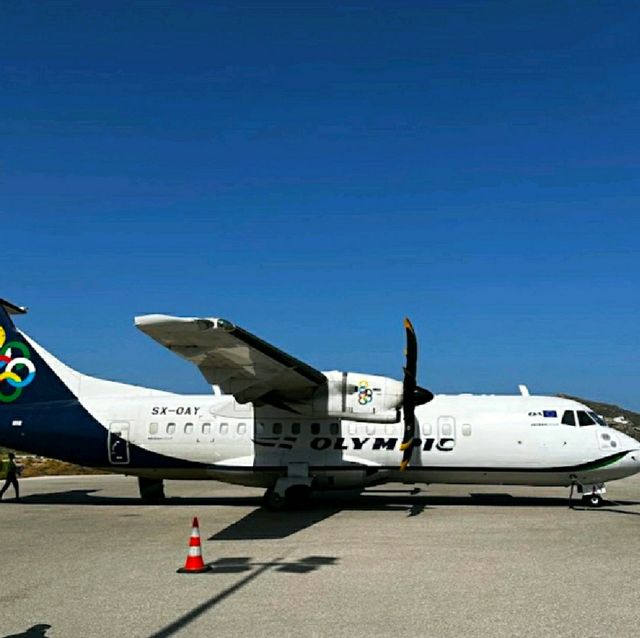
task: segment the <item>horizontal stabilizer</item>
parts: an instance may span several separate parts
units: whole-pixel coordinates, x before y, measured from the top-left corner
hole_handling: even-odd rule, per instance
[[[4,308],[10,316],[11,315],[22,314],[26,314],[28,309],[25,307],[19,306],[0,297],[0,306]]]

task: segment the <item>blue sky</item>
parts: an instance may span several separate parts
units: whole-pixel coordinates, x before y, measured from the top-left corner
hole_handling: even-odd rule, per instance
[[[640,175],[640,41],[637,36],[640,6],[623,2],[355,2],[221,3],[198,2],[22,3],[4,6],[0,29],[0,217],[2,295],[32,308],[20,325],[68,364],[88,373],[184,392],[207,391],[197,372],[134,329],[133,315],[150,312],[226,317],[317,367],[401,375],[404,314],[412,317],[420,338],[420,382],[436,392],[513,392],[521,381],[537,393],[566,392],[640,409]]]

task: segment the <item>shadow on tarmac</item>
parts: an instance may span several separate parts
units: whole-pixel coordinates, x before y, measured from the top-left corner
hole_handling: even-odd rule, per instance
[[[307,506],[295,511],[296,515],[301,511],[326,510],[404,510],[412,516],[418,508],[426,509],[441,506],[544,507],[569,507],[569,499],[564,497],[534,496],[514,496],[508,493],[470,493],[466,495],[435,495],[419,494],[414,490],[367,490],[363,492],[346,490],[340,491],[314,493]],[[64,491],[34,494],[22,497],[23,504],[65,504],[103,506],[131,506],[140,507],[159,506],[163,507],[201,505],[236,507],[262,506],[262,498],[258,496],[198,497],[170,497],[157,501],[143,501],[138,497],[126,497],[100,496],[101,489],[76,489]],[[640,501],[615,501],[606,505],[625,506],[640,505]],[[577,510],[584,509],[590,511],[614,511],[610,507],[592,508],[572,507]],[[281,516],[287,512],[271,512],[260,510],[272,516]],[[574,503],[580,502],[574,499]]]
[[[169,624],[149,636],[149,638],[168,638],[183,629],[199,617],[236,592],[263,573],[270,569],[280,573],[299,574],[307,574],[325,566],[331,566],[337,564],[338,558],[331,556],[311,556],[295,561],[287,562],[279,558],[268,562],[255,562],[249,557],[235,557],[219,559],[209,564],[213,569],[207,574],[237,573],[250,572],[245,577],[221,592],[216,594]]]
[[[304,529],[312,526],[332,516],[341,510],[341,508],[331,507],[319,507],[315,508],[308,508],[291,511],[273,512],[262,508],[258,508],[209,538],[210,541],[221,540],[257,540],[280,539],[290,536]]]
[[[22,499],[23,504],[63,504],[105,506],[133,506],[137,507],[162,506],[220,505],[225,506],[260,506],[263,499],[259,496],[223,497],[170,497],[156,501],[144,501],[138,497],[122,497],[100,496],[101,489],[95,489],[78,489],[65,491],[33,494]]]
[[[577,512],[583,511],[640,516],[640,512],[619,509],[618,507],[640,505],[639,501],[624,501],[609,503],[600,508],[581,507],[578,500],[570,504],[568,499],[559,497],[513,496],[507,493],[473,493],[457,496],[440,496],[420,494],[413,490],[369,490],[361,493],[352,491],[318,493],[311,498],[306,507],[288,511],[272,512],[261,507],[262,499],[257,496],[213,497],[171,497],[155,503],[148,503],[134,497],[123,497],[101,496],[99,489],[81,489],[68,491],[31,495],[24,498],[24,504],[61,504],[107,506],[130,506],[138,508],[150,506],[203,506],[254,507],[251,511],[235,522],[210,537],[208,541],[233,540],[269,540],[286,538],[317,524],[341,511],[383,511],[404,513],[408,519],[421,515],[430,509],[441,507],[542,507],[569,508]],[[140,514],[130,513],[121,516],[134,516]]]
[[[51,625],[47,624],[36,624],[31,627],[24,632],[17,634],[13,634],[1,637],[4,638],[47,638],[46,632],[51,629]]]

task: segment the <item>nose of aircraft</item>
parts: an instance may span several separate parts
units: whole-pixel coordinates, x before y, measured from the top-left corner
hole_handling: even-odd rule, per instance
[[[640,441],[637,440],[625,434],[619,434],[621,447],[628,452],[625,459],[628,464],[635,468],[636,473],[640,471]]]

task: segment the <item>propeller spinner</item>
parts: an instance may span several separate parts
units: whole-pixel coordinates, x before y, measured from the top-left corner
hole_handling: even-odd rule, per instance
[[[416,437],[416,430],[415,407],[427,403],[433,399],[434,395],[428,390],[417,386],[417,341],[415,331],[409,319],[405,317],[404,324],[406,335],[406,364],[404,368],[403,389],[403,398],[402,405],[403,409],[404,427],[403,439],[400,448],[403,453],[403,457],[400,466],[401,471],[405,470],[409,464],[414,448],[421,443]]]

